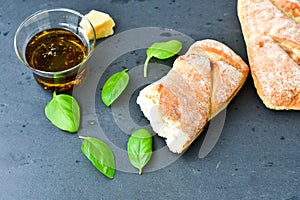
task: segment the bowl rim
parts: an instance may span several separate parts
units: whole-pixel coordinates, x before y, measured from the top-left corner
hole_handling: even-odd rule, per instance
[[[14,46],[15,52],[20,61],[33,71],[33,72],[43,76],[52,76],[64,74],[74,70],[75,69],[80,68],[91,56],[95,48],[96,44],[96,35],[95,30],[92,24],[88,18],[79,12],[78,11],[67,8],[54,8],[50,9],[44,9],[37,11],[25,18],[19,26],[15,33],[14,40]],[[58,12],[56,11],[60,11],[74,14],[80,17],[86,21],[87,21],[92,30],[92,32],[93,38],[88,40],[92,40],[92,45],[88,53],[80,63],[70,68],[61,71],[57,71],[53,72],[36,69],[32,67],[28,64],[26,60],[23,59],[18,50],[17,43],[18,35],[22,28],[24,27],[25,23],[32,19],[35,16],[50,12]]]

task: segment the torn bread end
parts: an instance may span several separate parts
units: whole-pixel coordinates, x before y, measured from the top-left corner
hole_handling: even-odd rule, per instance
[[[180,127],[180,123],[177,121],[170,120],[163,116],[159,108],[159,93],[157,89],[157,85],[149,85],[141,91],[137,99],[137,104],[139,104],[142,111],[146,118],[149,120],[154,132],[155,132],[161,137],[165,138],[168,148],[174,153],[181,153],[192,140],[184,133]]]

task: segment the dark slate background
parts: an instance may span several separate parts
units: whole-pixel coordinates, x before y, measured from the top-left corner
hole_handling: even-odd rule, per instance
[[[228,45],[246,61],[246,50],[236,12],[236,1],[230,0],[219,1],[213,0],[113,0],[109,1],[91,0],[71,0],[57,1],[20,0],[8,1],[0,0],[0,65],[1,69],[0,80],[0,200],[45,199],[50,200],[85,199],[206,199],[210,200],[221,199],[269,199],[296,200],[300,199],[300,158],[299,154],[300,138],[300,114],[295,111],[274,111],[266,109],[257,95],[250,77],[244,86],[228,107],[225,125],[219,141],[211,153],[203,159],[197,158],[197,149],[192,146],[187,152],[172,164],[160,170],[140,175],[117,171],[114,180],[109,180],[94,168],[81,152],[81,141],[76,134],[67,134],[54,127],[44,116],[44,107],[51,98],[51,94],[37,86],[30,71],[22,65],[15,55],[13,44],[14,33],[21,22],[28,16],[37,10],[58,7],[71,8],[84,14],[93,8],[109,13],[116,21],[115,33],[135,28],[151,26],[172,28],[197,40],[208,38],[216,39]]]

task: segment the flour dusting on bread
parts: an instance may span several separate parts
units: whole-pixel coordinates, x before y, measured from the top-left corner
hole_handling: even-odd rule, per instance
[[[247,47],[248,58],[251,72],[257,92],[265,105],[270,109],[283,110],[290,110],[288,109],[300,110],[300,26],[299,22],[300,10],[300,2],[289,0],[238,0],[238,13]]]
[[[228,47],[221,43],[213,40],[203,40],[194,43],[185,55],[179,56],[175,61],[172,68],[166,76],[141,90],[137,100],[146,118],[148,118],[153,129],[158,135],[166,139],[166,142],[170,150],[175,153],[181,153],[195,140],[205,127],[210,119],[224,109],[242,86],[247,76],[249,69],[242,59],[237,55]]]

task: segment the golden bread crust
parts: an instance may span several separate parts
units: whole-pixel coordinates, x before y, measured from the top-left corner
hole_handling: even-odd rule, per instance
[[[210,119],[217,115],[221,111],[224,109],[239,90],[245,81],[247,77],[249,70],[248,66],[235,52],[225,45],[221,43],[214,40],[207,39],[205,40],[199,41],[192,46],[188,53],[189,54],[194,52],[194,45],[204,50],[211,61],[213,78],[212,83],[213,87],[211,95],[211,112],[209,118]]]
[[[279,0],[271,0],[271,1],[275,6],[289,17],[296,21],[298,24],[300,21],[300,5],[299,1],[295,1]]]
[[[139,93],[138,101],[142,110],[147,118],[150,118],[149,110],[146,103],[140,101],[144,98],[146,102],[149,99],[157,105],[159,113],[157,116],[163,116],[159,119],[163,122],[158,123],[162,128],[153,127],[154,130],[162,130],[163,133],[157,132],[159,135],[168,139],[168,135],[176,140],[176,133],[169,133],[169,130],[175,130],[184,134],[186,139],[181,147],[171,150],[176,153],[180,153],[190,145],[198,136],[207,124],[210,119],[216,115],[228,105],[231,100],[242,86],[246,79],[249,71],[249,68],[243,60],[228,47],[221,43],[213,40],[203,40],[194,43],[185,55],[178,57],[175,61],[172,68],[166,76],[148,86]],[[150,119],[151,125],[155,124]],[[163,127],[168,127],[167,132]],[[141,94],[145,97],[140,98]]]
[[[299,65],[300,61],[300,26],[299,22],[300,10],[300,2],[293,0],[238,0],[238,13],[243,33],[245,39],[251,72],[258,95],[266,106],[271,109],[282,110],[290,110],[288,109],[300,110],[300,69]]]

